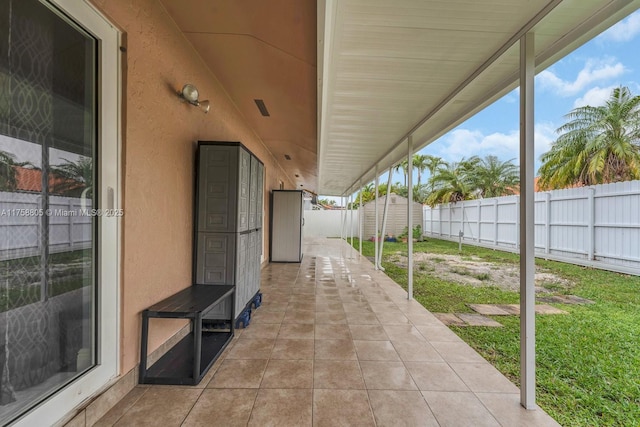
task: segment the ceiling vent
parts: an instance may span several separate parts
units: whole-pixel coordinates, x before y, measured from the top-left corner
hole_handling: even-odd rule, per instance
[[[270,115],[264,102],[262,99],[254,99],[254,101],[256,104],[262,116],[267,117],[271,116]]]

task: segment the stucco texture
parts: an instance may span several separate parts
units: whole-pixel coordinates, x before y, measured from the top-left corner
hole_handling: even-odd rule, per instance
[[[268,207],[269,191],[284,181],[286,189],[294,186],[253,130],[249,127],[217,79],[205,65],[162,6],[155,0],[93,0],[94,5],[126,36],[126,50],[123,54],[123,148],[122,153],[123,175],[123,216],[121,302],[121,373],[129,371],[139,362],[141,311],[156,302],[192,284],[192,255],[194,168],[196,140],[240,141],[265,164],[265,225],[269,224]],[[202,98],[211,100],[211,111],[207,114],[179,100],[176,93],[186,83],[194,83],[198,88]],[[152,323],[149,350],[153,351],[180,328],[181,323],[156,321]],[[264,231],[264,253],[268,258],[268,230]]]

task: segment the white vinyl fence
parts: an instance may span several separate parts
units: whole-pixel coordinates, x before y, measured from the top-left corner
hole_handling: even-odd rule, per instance
[[[42,226],[42,216],[38,210],[41,208],[41,195],[32,193],[0,192],[0,260],[12,259],[38,255],[41,242],[40,233]],[[50,214],[49,219],[49,249],[51,253],[76,250],[91,247],[92,235],[92,217],[81,214],[81,209],[91,209],[91,202],[87,201],[86,206],[81,206],[81,199],[68,197],[50,196],[49,201]]]
[[[535,247],[539,256],[640,275],[640,180],[619,183],[535,193]],[[504,197],[473,200],[424,208],[424,234],[458,241],[460,231],[464,243],[515,251],[519,246],[519,196]]]
[[[341,219],[345,212],[341,210],[306,210],[303,212],[304,218],[304,225],[303,230],[304,236],[315,237],[341,237]],[[358,237],[358,210],[353,210],[353,223],[350,224],[352,210],[347,210],[347,222],[345,228],[349,237],[353,231],[353,237]]]

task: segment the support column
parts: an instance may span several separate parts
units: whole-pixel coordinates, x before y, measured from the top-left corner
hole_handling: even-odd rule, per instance
[[[362,250],[363,228],[364,215],[363,202],[363,188],[361,180],[359,183],[360,191],[360,198],[358,211],[359,233],[359,251],[361,257],[362,255]]]
[[[412,178],[413,170],[413,140],[411,135],[409,135],[408,140],[407,166],[408,170],[408,184],[407,188],[408,192],[408,208],[407,212],[408,248],[408,293],[407,297],[409,301],[413,299],[413,176]]]
[[[378,204],[378,186],[379,182],[378,177],[378,166],[376,163],[375,168],[375,181],[374,179],[375,195],[374,203],[375,211],[375,215],[374,238],[374,266],[375,270],[379,270],[378,261],[379,248],[378,237],[379,211]]]
[[[527,409],[535,409],[535,299],[534,276],[535,271],[534,248],[534,88],[535,63],[534,33],[527,33],[520,40],[520,213],[520,225],[519,229],[520,251],[520,347],[521,405]]]
[[[350,241],[350,245],[353,246],[353,234],[354,236],[353,229],[353,202],[354,198],[352,193],[349,197],[349,205],[350,209],[349,213],[350,213],[349,227]]]
[[[381,262],[384,244],[384,237],[386,234],[386,225],[388,213],[389,199],[390,190],[391,190],[392,167],[389,168],[387,186],[387,190],[385,198],[385,203],[383,213],[381,233],[382,239],[380,244],[379,257],[377,263],[380,269],[384,270],[385,269],[381,266]]]
[[[341,240],[345,239],[344,230],[344,221],[345,212],[346,212],[344,208],[345,203],[344,200],[344,196],[341,196],[340,201],[341,207],[343,208],[341,211],[340,231],[340,236]]]

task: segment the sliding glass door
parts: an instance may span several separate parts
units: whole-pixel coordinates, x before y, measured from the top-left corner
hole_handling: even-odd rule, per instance
[[[98,364],[98,309],[100,301],[98,269],[101,252],[99,237],[100,219],[94,209],[100,206],[100,170],[98,120],[99,41],[51,4],[35,0],[0,0],[0,425],[9,422],[54,394]]]

